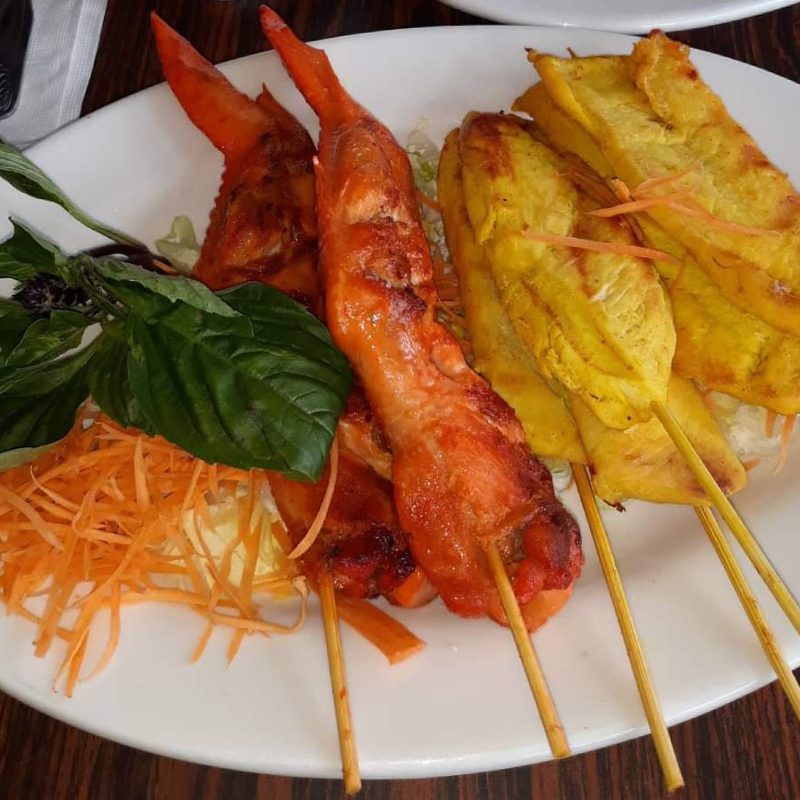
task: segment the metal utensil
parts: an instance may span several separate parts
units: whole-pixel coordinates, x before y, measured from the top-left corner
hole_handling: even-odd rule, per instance
[[[7,116],[13,111],[18,98],[23,68],[33,17],[31,0],[0,0],[0,118]]]

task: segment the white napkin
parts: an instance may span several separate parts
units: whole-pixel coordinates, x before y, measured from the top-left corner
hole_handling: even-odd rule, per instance
[[[95,58],[107,0],[33,0],[33,21],[23,74],[20,94],[14,113],[0,121],[0,138],[24,148],[78,117]]]

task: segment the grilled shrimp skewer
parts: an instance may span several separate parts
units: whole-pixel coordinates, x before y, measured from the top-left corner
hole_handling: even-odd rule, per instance
[[[225,171],[195,273],[210,288],[220,289],[250,280],[262,281],[285,292],[320,315],[323,307],[317,265],[318,250],[312,159],[316,150],[304,127],[264,89],[256,102],[242,94],[183,38],[153,14],[153,27],[165,76],[188,116],[225,156]],[[369,597],[382,593],[403,605],[417,605],[435,594],[416,568],[396,516],[388,474],[389,454],[376,444],[373,416],[359,387],[354,387],[339,426],[339,466],[337,484],[326,520],[317,542],[302,559],[303,570],[313,577],[330,569],[337,589],[351,596]],[[271,473],[269,484],[295,546],[302,538],[317,514],[327,485],[327,474],[316,484],[299,483]],[[410,576],[416,592],[405,587]]]
[[[189,116],[225,156],[225,172],[196,271],[198,278],[215,289],[257,279],[278,288],[320,314],[322,306],[317,267],[317,244],[312,161],[314,146],[303,127],[264,90],[255,103],[240,93],[182,38],[153,14],[152,22],[166,78]],[[433,596],[415,566],[396,518],[389,481],[369,466],[382,458],[376,447],[362,447],[360,456],[347,444],[371,443],[371,414],[358,388],[352,394],[339,429],[338,475],[331,470],[316,484],[301,484],[276,474],[270,476],[270,486],[295,547],[302,542],[324,499],[329,481],[336,480],[322,531],[302,559],[302,566],[319,588],[346,792],[355,793],[361,785],[350,712],[334,587],[356,596],[371,596],[379,592],[410,606]],[[393,597],[393,589],[402,589],[411,580],[416,590]]]
[[[321,134],[316,172],[318,214],[327,321],[335,341],[351,361],[391,447],[395,501],[402,527],[410,533],[412,551],[450,609],[464,616],[489,615],[512,626],[555,755],[569,753],[517,608],[534,610],[543,592],[557,590],[565,598],[582,565],[579,534],[574,520],[555,497],[549,473],[529,452],[520,423],[508,405],[467,365],[457,340],[436,320],[432,262],[419,217],[409,162],[389,131],[344,91],[324,53],[301,43],[272,10],[261,7],[262,26],[301,92],[320,118]]]
[[[548,471],[529,453],[521,426],[510,407],[467,365],[457,340],[435,318],[436,293],[429,250],[420,222],[408,158],[388,130],[345,92],[332,70],[325,54],[300,42],[274,12],[262,6],[262,26],[302,93],[321,119],[321,138],[316,166],[318,215],[327,322],[334,338],[351,361],[392,449],[394,494],[401,525],[410,533],[412,551],[452,610],[465,616],[503,615],[484,551],[492,544],[500,550],[523,608],[543,589],[567,590],[577,576],[582,560],[577,525],[555,496]]]

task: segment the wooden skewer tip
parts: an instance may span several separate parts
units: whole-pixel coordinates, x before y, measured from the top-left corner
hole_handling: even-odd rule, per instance
[[[800,720],[800,688],[767,622],[739,564],[713,513],[708,508],[696,507],[696,512],[719,558],[773,669],[796,715]]]
[[[667,790],[672,792],[684,786],[683,776],[651,678],[606,529],[599,511],[587,467],[582,464],[571,464],[580,498],[611,599],[649,726]]]
[[[520,656],[554,758],[563,758],[570,755],[571,751],[542,669],[537,657],[528,631],[500,554],[493,543],[487,550],[488,560],[512,634]]]
[[[786,586],[751,532],[707,468],[671,411],[662,403],[654,402],[650,405],[654,415],[658,418],[724,521],[798,633],[800,633],[800,605]]]
[[[355,794],[361,790],[361,781],[354,736],[339,625],[333,581],[329,572],[322,570],[319,579],[319,592],[330,674],[332,692],[336,718],[342,764],[344,788],[347,795]]]

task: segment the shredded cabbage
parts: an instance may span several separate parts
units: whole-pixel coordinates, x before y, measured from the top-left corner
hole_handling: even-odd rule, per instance
[[[776,417],[772,436],[767,435],[767,416],[769,412],[765,408],[746,404],[735,398],[713,390],[708,396],[710,400],[709,405],[721,431],[740,460],[744,461],[777,457],[781,449],[781,433],[785,418],[781,416]]]
[[[432,199],[437,198],[437,178],[440,149],[426,131],[428,119],[422,119],[408,137],[406,147],[415,183],[415,189]],[[441,215],[431,208],[423,204],[420,209],[423,229],[432,248],[435,248],[444,260],[449,260],[449,253],[447,249]]]
[[[191,221],[186,215],[181,215],[174,218],[169,233],[155,241],[156,248],[161,255],[168,259],[171,265],[180,272],[184,274],[191,274],[197,262],[201,249],[196,237],[195,231]]]
[[[208,527],[190,511],[185,514],[183,522],[184,529],[197,553],[203,554],[195,524],[200,528],[200,533],[216,565],[220,564],[226,549],[231,542],[236,539],[238,531],[238,502],[246,492],[245,487],[240,487],[236,493],[209,507],[209,515],[213,524],[213,529]],[[254,508],[251,522],[255,522],[257,513],[262,513],[261,533],[258,559],[254,575],[255,580],[277,570],[279,565],[276,558],[276,551],[281,552],[280,546],[271,533],[272,523],[281,521],[270,488],[265,484],[260,500],[261,509]],[[240,585],[245,564],[245,546],[241,543],[232,552],[228,579],[233,586]],[[212,582],[211,571],[205,559],[200,557],[197,561],[206,580]]]

